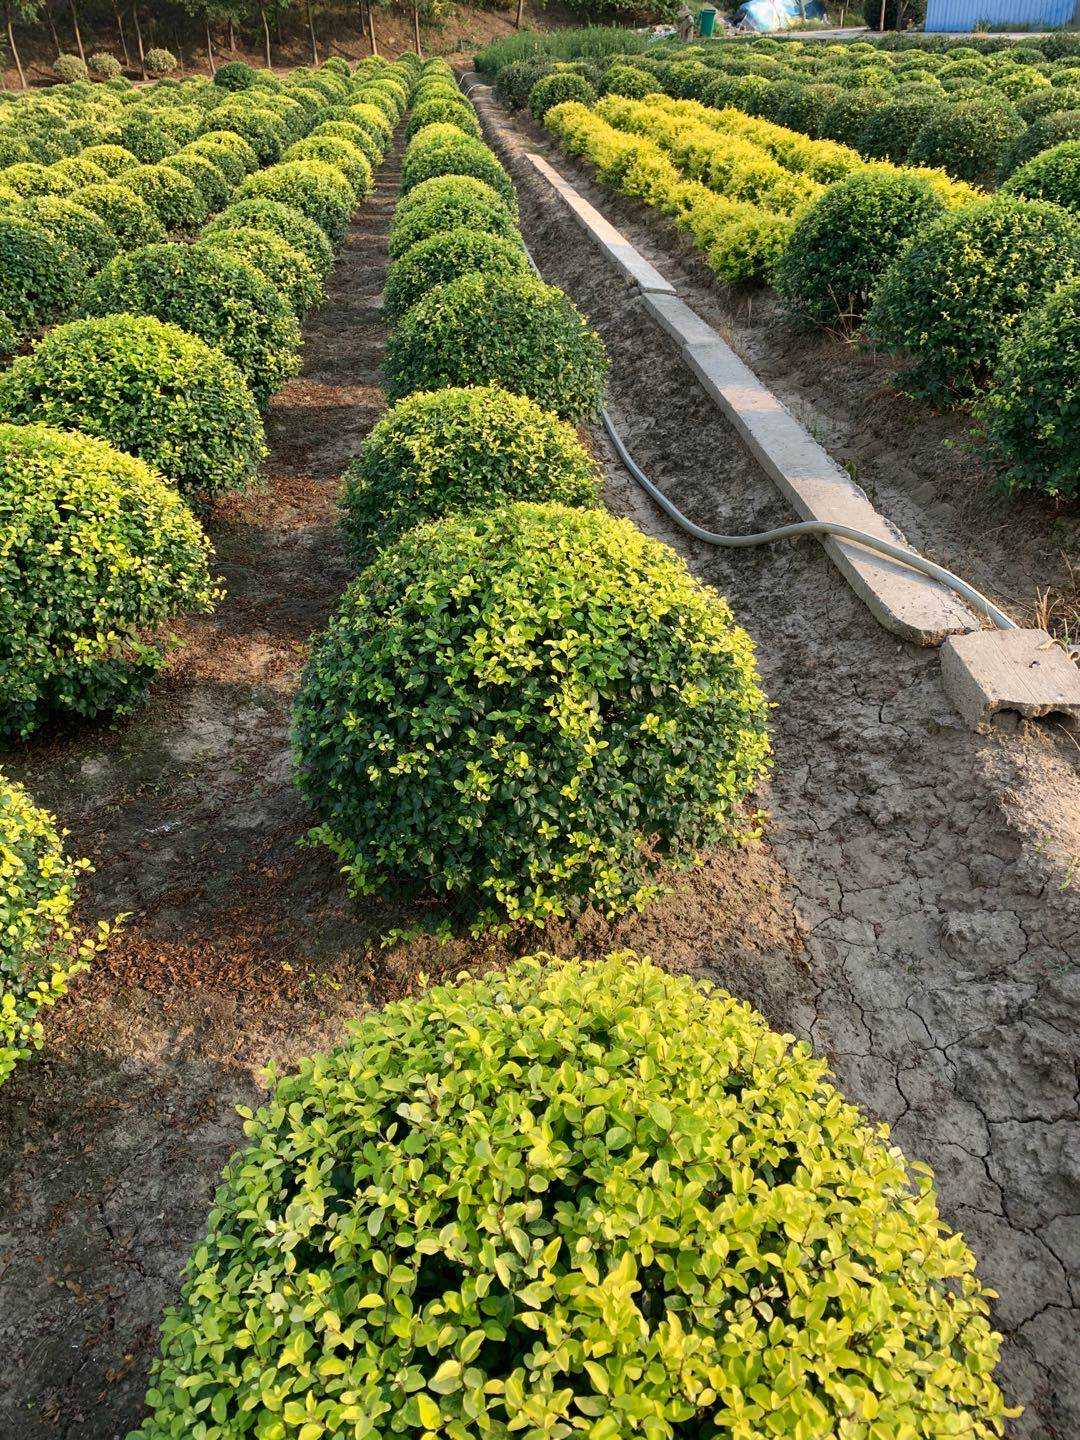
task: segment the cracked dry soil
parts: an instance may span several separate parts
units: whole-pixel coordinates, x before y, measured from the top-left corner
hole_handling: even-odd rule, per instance
[[[876,627],[816,548],[783,547],[734,558],[684,544],[632,487],[597,435],[612,508],[680,549],[697,572],[726,592],[754,637],[773,701],[777,762],[769,842],[750,851],[717,855],[642,916],[611,924],[596,916],[499,943],[412,941],[381,952],[376,937],[417,917],[393,897],[352,907],[326,859],[295,844],[310,822],[290,782],[287,712],[311,634],[321,627],[351,575],[337,538],[335,500],[340,473],[385,403],[379,385],[386,234],[397,190],[400,144],[357,217],[330,283],[328,305],[305,326],[305,371],[274,400],[269,421],[272,455],[264,487],[215,506],[207,519],[229,595],[214,616],[184,629],[184,645],[144,708],[126,725],[72,728],[1,759],[72,831],[70,844],[98,867],[86,886],[86,916],[132,912],[108,951],[49,1020],[45,1053],[16,1072],[0,1094],[0,1437],[112,1440],[138,1421],[162,1308],[176,1297],[180,1267],[203,1226],[221,1164],[243,1138],[234,1105],[258,1100],[261,1068],[332,1042],[350,1016],[408,991],[421,971],[436,977],[537,949],[592,955],[626,945],[718,981],[829,1055],[847,1092],[894,1125],[907,1154],[936,1166],[944,1208],[970,1239],[985,1277],[1002,1292],[997,1320],[1007,1335],[1002,1384],[1028,1407],[1016,1435],[1066,1437],[1080,1432],[1080,1408],[1067,1365],[1076,1342],[1076,1124],[1077,896],[1061,884],[1079,845],[1077,751],[1063,733],[1024,725],[978,740],[961,730],[938,687],[935,658],[902,648]],[[698,393],[675,354],[512,153],[504,153],[522,192],[524,230],[547,275],[565,286],[600,328],[612,354],[611,410],[646,466],[695,517],[755,527],[782,516],[782,506]]]
[[[1000,1379],[1010,1399],[1027,1407],[1011,1432],[1028,1440],[1070,1440],[1080,1434],[1080,1385],[1073,1360],[1080,1342],[1080,1147],[1077,1063],[1080,1052],[1080,735],[1057,722],[1029,724],[1004,716],[988,737],[967,733],[940,688],[937,656],[900,643],[877,625],[815,544],[719,552],[687,538],[630,482],[602,436],[596,446],[609,457],[609,504],[682,553],[697,573],[725,593],[755,641],[773,712],[776,770],[769,797],[771,854],[781,865],[810,968],[785,1024],[828,1057],[846,1094],[889,1123],[907,1156],[933,1165],[943,1211],[972,1245],[983,1279],[999,1292],[995,1321],[1006,1337]],[[566,289],[602,334],[612,360],[608,407],[634,458],[692,520],[727,533],[761,530],[793,518],[684,365],[675,347],[521,154],[538,149],[622,230],[698,312],[715,316],[724,304],[705,279],[610,195],[530,125],[514,123],[482,92],[475,97],[488,134],[518,185],[525,234],[546,278]],[[976,517],[952,507],[935,510],[909,496],[899,519],[941,543],[940,561],[975,556],[991,591],[1015,596],[1034,572],[1036,515],[1026,506],[1008,540],[1000,526],[978,535]],[[830,346],[827,410],[839,446],[856,445],[869,426],[866,366],[853,356],[845,366]],[[911,445],[904,431],[921,417],[878,410],[879,459]],[[742,347],[752,366],[767,352],[767,326]]]

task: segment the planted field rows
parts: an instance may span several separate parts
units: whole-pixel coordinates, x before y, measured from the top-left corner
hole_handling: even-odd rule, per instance
[[[746,532],[791,518],[725,419],[705,406],[674,350],[524,160],[524,144],[558,146],[595,204],[621,206],[634,243],[768,375],[791,324],[824,348],[805,393],[830,376],[829,448],[843,448],[858,386],[851,338],[867,326],[911,361],[905,425],[933,477],[975,394],[987,436],[959,461],[1014,519],[1011,560],[958,513],[915,535],[1014,606],[1028,577],[1047,587],[1039,619],[1068,646],[1067,572],[1076,478],[1067,402],[1058,428],[1016,418],[1006,365],[1028,365],[1049,325],[1056,348],[1038,383],[1064,385],[1076,222],[1066,208],[915,157],[891,160],[693,91],[688,70],[728,83],[727,61],[620,52],[599,60],[508,54],[496,91],[530,118],[465,98],[448,64],[408,55],[274,75],[232,63],[209,82],[68,84],[0,111],[0,323],[9,359],[0,374],[0,915],[0,1281],[10,1365],[0,1380],[0,1431],[24,1436],[308,1440],[372,1436],[815,1437],[1055,1436],[1080,1417],[1065,1359],[1074,1330],[1075,959],[1080,749],[1068,724],[1006,721],[976,736],[951,713],[932,656],[880,631],[816,546],[715,552],[686,539],[631,484],[597,422],[604,405],[655,482],[701,524]],[[996,278],[976,333],[915,258],[942,237],[1024,268]],[[930,286],[939,324],[918,354],[899,321]]]

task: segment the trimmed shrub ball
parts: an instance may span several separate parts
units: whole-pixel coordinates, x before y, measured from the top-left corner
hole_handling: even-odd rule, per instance
[[[271,230],[238,226],[201,234],[200,244],[246,261],[274,288],[292,312],[300,319],[324,299],[323,286],[314,268],[304,255]]]
[[[118,243],[112,232],[102,219],[92,211],[70,199],[48,196],[40,196],[23,202],[15,213],[33,222],[76,253],[89,274],[95,273],[118,252]]]
[[[427,146],[415,152],[402,163],[401,192],[404,196],[425,181],[444,175],[469,175],[486,183],[498,193],[515,216],[517,212],[516,192],[508,173],[483,142],[469,137],[448,139],[440,144]]]
[[[945,103],[944,98],[908,98],[904,93],[895,98],[888,100],[871,113],[858,138],[858,148],[862,154],[870,158],[886,159],[896,164],[904,164],[923,126],[935,118]]]
[[[889,348],[906,351],[916,363],[903,379],[912,393],[948,400],[971,395],[993,366],[1002,341],[1021,317],[1053,287],[1072,278],[1080,268],[1080,223],[1056,205],[1001,195],[947,214],[918,235],[882,278],[866,323],[870,336]]]
[[[928,118],[913,141],[907,156],[909,164],[942,168],[955,178],[978,184],[990,184],[996,176],[1007,148],[1026,131],[1027,127],[1011,105],[1003,101],[972,99],[945,106]]]
[[[145,67],[148,75],[155,78],[160,78],[171,74],[178,68],[178,62],[173,53],[162,47],[153,47],[145,53]]]
[[[557,104],[567,101],[573,101],[587,105],[594,105],[598,97],[596,89],[583,76],[570,72],[562,71],[545,76],[537,81],[530,93],[528,103],[531,115],[537,123],[542,123],[547,111]]]
[[[373,179],[371,166],[363,151],[343,138],[323,135],[310,136],[293,144],[284,154],[283,163],[298,160],[315,159],[331,166],[344,176],[354,193],[357,203],[367,197],[371,192]]]
[[[306,258],[321,280],[327,276],[333,264],[334,251],[325,233],[320,226],[289,205],[267,199],[250,199],[233,203],[204,227],[200,239],[233,228],[253,228],[272,231]]]
[[[88,56],[87,65],[89,74],[95,79],[105,81],[118,79],[122,76],[123,70],[120,61],[108,52],[97,52]]]
[[[1017,195],[1029,199],[1039,199],[1056,203],[1080,218],[1080,140],[1066,141],[1037,155],[1014,172],[1002,187],[1003,192]]]
[[[96,213],[111,230],[122,251],[166,240],[166,231],[154,210],[139,196],[118,181],[84,187],[76,191],[72,197],[78,204]]]
[[[194,184],[203,201],[207,215],[217,212],[227,204],[235,185],[208,155],[194,150],[186,149],[170,156],[165,163],[167,168],[179,173]]]
[[[380,143],[385,148],[392,136],[394,127],[380,108],[374,105],[358,102],[342,108],[336,117],[368,130]]]
[[[0,420],[80,431],[109,441],[114,447],[145,460],[186,494],[212,494],[243,487],[252,479],[266,451],[262,424],[253,398],[239,370],[225,355],[178,327],[147,316],[113,315],[75,321],[52,330],[28,356],[19,357],[0,379]]]
[[[383,145],[371,132],[345,120],[330,120],[322,123],[312,132],[310,138],[336,138],[345,140],[354,148],[362,152],[373,172],[381,161],[383,153]]]
[[[1073,501],[1080,495],[1080,280],[1075,280],[1050,294],[1043,303],[1022,317],[1001,348],[990,387],[976,407],[997,457],[1005,464],[1005,480],[1013,491],[1036,491],[1056,500]]]
[[[567,505],[588,507],[599,504],[600,473],[571,426],[529,400],[491,385],[416,393],[396,403],[373,428],[344,477],[343,525],[358,564],[367,565],[377,551],[414,526],[456,511],[489,510],[496,505],[519,500],[554,501]]]
[[[757,683],[752,647],[721,597],[694,579],[674,552],[600,510],[518,504],[414,528],[378,556],[349,591],[305,670],[293,718],[299,784],[322,824],[312,835],[337,853],[354,894],[376,891],[391,875],[443,897],[479,930],[503,922],[539,923],[595,904],[612,913],[641,905],[656,892],[660,865],[690,866],[701,849],[744,834],[751,825],[741,806],[766,767],[765,702]]]
[[[140,163],[137,157],[120,145],[107,143],[89,147],[81,153],[81,158],[91,161],[111,179],[136,166]]]
[[[249,97],[243,100],[229,101],[207,115],[205,122],[207,130],[224,130],[233,132],[246,141],[256,154],[260,165],[271,165],[278,161],[291,138],[287,127],[279,114],[261,104],[253,104]]]
[[[73,920],[77,877],[88,865],[71,860],[64,848],[65,832],[59,830],[52,815],[34,804],[26,790],[0,772],[0,943],[0,1085],[6,1080],[17,1062],[28,1057],[43,1044],[41,1012],[64,996],[73,977],[85,970],[94,944],[79,943]]]
[[[429,124],[449,121],[465,132],[480,139],[482,133],[480,123],[470,103],[465,99],[443,98],[436,96],[415,105],[409,117],[405,134],[408,139]]]
[[[13,214],[0,214],[0,312],[7,318],[19,340],[29,337],[43,327],[71,313],[78,304],[87,280],[86,268],[78,253],[58,237],[55,232],[32,220]]]
[[[442,232],[464,227],[473,231],[520,243],[518,228],[502,200],[491,187],[470,177],[445,176],[425,184],[443,187],[418,204],[406,207],[394,220],[389,234],[388,249],[391,260],[397,259],[416,244]]]
[[[999,171],[999,179],[1005,179],[1035,156],[1056,145],[1068,141],[1080,140],[1080,109],[1069,112],[1052,114],[1035,120],[1009,148],[1002,159]]]
[[[91,717],[103,712],[130,713],[166,657],[153,634],[174,615],[211,610],[214,597],[208,570],[209,542],[177,491],[142,461],[90,436],[36,426],[0,425],[0,577],[0,733],[26,738],[52,712]]]
[[[407,313],[387,343],[383,370],[392,401],[417,390],[433,390],[448,385],[496,384],[530,398],[564,418],[577,420],[592,417],[600,407],[608,363],[601,340],[562,291],[529,275],[491,278],[480,274],[468,274],[430,291]]]
[[[529,274],[529,264],[520,240],[495,237],[462,226],[418,242],[389,266],[384,293],[386,309],[392,318],[399,317],[436,285],[446,283],[466,273],[497,277]]]
[[[206,221],[209,211],[205,200],[194,182],[167,163],[159,163],[124,172],[116,183],[130,190],[150,206],[168,233],[194,232]]]
[[[623,951],[593,962],[536,955],[478,979],[463,977],[367,1013],[331,1052],[302,1061],[246,1124],[247,1147],[230,1160],[185,1275],[179,1305],[167,1311],[139,1440],[211,1433],[216,1440],[286,1433],[279,1416],[317,1414],[327,1436],[449,1436],[742,1437],[993,1440],[1008,1413],[994,1376],[1002,1342],[987,1320],[990,1301],[965,1242],[940,1219],[931,1171],[909,1167],[884,1124],[873,1124],[830,1083],[827,1062],[726,992]]]
[[[341,171],[318,160],[308,159],[278,164],[247,177],[237,193],[238,200],[267,199],[288,205],[319,226],[333,245],[339,245],[346,234],[350,218],[356,203],[354,193]]]
[[[873,113],[886,102],[886,94],[877,88],[844,91],[821,113],[820,135],[855,148]]]
[[[211,131],[205,133],[185,147],[184,154],[205,156],[223,174],[232,191],[249,174],[259,168],[258,158],[250,145],[240,136],[230,131]]]
[[[647,95],[654,92],[657,87],[656,81],[648,74],[639,68],[629,64],[614,63],[604,73],[600,88],[602,95],[613,94],[634,99],[642,99]]]
[[[220,88],[230,91],[238,91],[248,89],[254,84],[256,71],[244,62],[233,60],[218,66],[212,82]]]
[[[799,217],[774,271],[775,287],[795,313],[819,325],[849,329],[858,323],[865,311],[877,280],[907,241],[944,212],[944,205],[925,181],[900,171],[891,173],[866,169],[833,185]]]
[[[290,306],[250,262],[198,242],[150,246],[115,258],[87,288],[84,307],[89,315],[126,313],[151,316],[176,325],[221,351],[236,364],[260,406],[290,377],[299,371],[300,327]]]

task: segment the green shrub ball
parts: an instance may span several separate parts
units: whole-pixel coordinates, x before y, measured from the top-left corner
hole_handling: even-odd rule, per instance
[[[196,231],[208,219],[209,209],[195,182],[166,163],[162,163],[124,172],[117,182],[148,203],[168,234]]]
[[[858,172],[832,186],[799,217],[774,272],[776,289],[796,314],[816,324],[843,329],[854,327],[864,314],[877,279],[907,241],[944,213],[944,205],[925,180],[899,171],[891,173],[868,170]]]
[[[388,394],[393,401],[418,390],[433,390],[449,385],[495,384],[528,397],[565,419],[584,420],[599,412],[608,365],[602,341],[563,292],[529,275],[501,277],[468,274],[431,290],[408,311],[387,343],[384,365]]]
[[[528,103],[531,115],[537,123],[542,123],[549,109],[558,104],[568,101],[573,101],[590,106],[597,102],[597,90],[584,77],[572,72],[563,71],[547,75],[537,81],[530,93]]]
[[[1012,106],[1002,101],[974,99],[945,105],[928,117],[910,147],[907,158],[909,165],[941,168],[955,178],[982,185],[992,184],[1008,147],[1027,131],[1027,127]]]
[[[464,274],[481,274],[492,277],[530,274],[528,262],[520,240],[496,237],[464,227],[458,227],[418,242],[389,266],[384,293],[386,309],[392,318],[399,317],[436,285],[450,282]]]
[[[518,227],[503,201],[491,187],[470,177],[447,176],[426,182],[415,190],[410,198],[421,196],[419,202],[400,207],[389,232],[388,249],[391,260],[396,259],[417,243],[441,232],[462,227],[509,240],[519,239]]]
[[[1080,280],[1075,280],[1054,292],[1021,320],[1001,348],[991,384],[977,408],[997,459],[1004,463],[1006,482],[1013,491],[1034,491],[1057,501],[1075,501],[1080,495]]]
[[[249,261],[198,242],[150,246],[115,258],[87,288],[84,308],[89,315],[126,313],[151,316],[176,325],[221,351],[238,366],[258,404],[263,405],[282,384],[299,370],[300,328],[293,309]]]
[[[734,625],[726,602],[694,579],[671,550],[599,510],[518,503],[413,529],[377,558],[350,591],[306,668],[294,714],[300,786],[322,824],[315,834],[340,856],[354,894],[378,888],[390,876],[415,882],[459,908],[477,930],[502,921],[539,923],[593,905],[615,912],[641,905],[655,893],[659,865],[691,865],[699,851],[745,831],[742,802],[764,772],[769,748],[750,639]]]
[[[78,189],[71,197],[79,205],[92,211],[99,216],[114,234],[120,249],[125,250],[166,240],[166,231],[156,213],[147,202],[121,183],[111,181],[105,184],[88,186]]]
[[[951,212],[920,233],[883,275],[866,322],[869,336],[886,347],[905,352],[916,362],[904,379],[910,392],[950,403],[968,396],[983,382],[995,362],[1000,345],[1019,319],[1053,287],[1072,278],[1080,268],[1080,223],[1057,205],[1003,194]]]
[[[314,268],[304,255],[271,230],[239,226],[220,229],[210,234],[203,233],[200,243],[248,262],[269,282],[296,316],[301,318],[324,299],[323,286]]]
[[[325,135],[316,136],[312,135],[291,145],[283,157],[283,163],[299,160],[314,159],[326,163],[342,173],[351,187],[358,202],[370,194],[373,181],[371,165],[363,151],[344,138]]]
[[[78,304],[87,280],[86,268],[78,253],[50,230],[30,219],[0,213],[0,311],[10,323],[18,340],[28,338],[40,329],[72,312]]]
[[[1001,188],[1004,192],[1030,199],[1039,199],[1056,203],[1080,219],[1080,140],[1064,142],[1038,154],[1014,172]]]
[[[0,425],[0,580],[0,733],[25,738],[52,712],[91,717],[105,711],[128,713],[165,660],[155,633],[175,615],[210,610],[213,596],[208,570],[209,545],[198,523],[176,491],[143,462],[89,436],[35,426]]]
[[[454,512],[491,509],[496,505],[521,500],[550,501],[587,508],[599,503],[600,473],[571,426],[528,399],[489,385],[417,393],[397,402],[376,425],[344,476],[343,524],[357,563],[367,565],[376,553],[413,526]]]
[[[145,460],[186,494],[212,494],[244,487],[253,477],[266,451],[264,432],[255,402],[239,370],[226,356],[180,328],[148,316],[114,315],[75,321],[52,330],[29,355],[18,358],[0,378],[0,420],[80,431],[109,441],[116,448]]]
[[[517,212],[516,192],[509,175],[494,155],[481,140],[463,136],[459,139],[448,139],[439,144],[426,146],[416,151],[403,162],[400,193],[404,196],[424,182],[443,175],[458,175],[471,176],[487,184],[498,193],[515,216]]]
[[[220,1440],[275,1433],[281,1414],[318,1414],[326,1434],[490,1436],[527,1435],[534,1414],[552,1435],[675,1437],[958,1437],[987,1440],[1004,1432],[1005,1403],[993,1376],[1002,1343],[986,1319],[992,1296],[977,1279],[970,1249],[941,1219],[929,1169],[910,1170],[887,1130],[843,1099],[809,1046],[777,1032],[744,1000],[623,951],[592,962],[534,955],[501,972],[432,987],[355,1021],[338,1048],[300,1063],[245,1126],[247,1145],[227,1166],[207,1226],[186,1270],[179,1306],[168,1311],[139,1440],[165,1440],[206,1430]]]
[[[233,203],[208,223],[201,233],[202,238],[230,229],[249,228],[272,231],[306,257],[321,281],[328,275],[333,265],[334,251],[325,233],[320,227],[291,206],[267,199],[248,199]]]
[[[60,242],[76,252],[88,274],[94,274],[118,252],[118,242],[106,223],[95,213],[71,199],[48,196],[41,196],[22,202],[16,213],[38,225]]]
[[[410,115],[406,129],[406,137],[410,139],[428,124],[449,121],[467,133],[479,138],[481,134],[480,123],[470,103],[462,98],[456,98],[435,96],[415,105]]]
[[[344,238],[357,199],[342,172],[320,160],[306,159],[278,164],[247,177],[237,192],[238,201],[267,199],[290,206],[322,229],[333,246],[337,246]]]

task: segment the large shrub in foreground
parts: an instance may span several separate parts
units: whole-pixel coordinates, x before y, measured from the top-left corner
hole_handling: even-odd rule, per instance
[[[9,1076],[14,1065],[42,1045],[42,1028],[39,1013],[65,995],[72,977],[86,968],[92,945],[78,943],[72,920],[78,871],[87,867],[65,855],[62,833],[49,813],[34,804],[24,788],[0,773],[0,1084]]]
[[[944,206],[925,180],[900,171],[888,172],[869,168],[852,175],[832,186],[799,217],[774,272],[776,289],[797,314],[820,325],[845,328],[856,324],[862,317],[879,276],[895,258],[905,242],[944,212]]]
[[[177,327],[151,317],[122,314],[76,321],[52,330],[28,356],[20,357],[0,379],[0,420],[81,431],[109,441],[116,448],[145,460],[185,493],[214,493],[242,487],[253,477],[265,452],[264,432],[254,400],[239,370],[224,354]]]
[[[149,246],[113,259],[90,286],[85,299],[85,311],[93,316],[124,312],[151,316],[176,325],[221,351],[236,363],[259,405],[299,370],[300,326],[289,304],[249,261],[199,242]]]
[[[977,408],[997,456],[1004,462],[1007,484],[1016,491],[1039,491],[1054,499],[1072,500],[1080,496],[1080,280],[1071,281],[1022,318],[1001,349],[990,387]]]
[[[1080,271],[1080,224],[1059,206],[1000,194],[948,214],[922,231],[886,272],[876,292],[867,323],[869,335],[887,347],[907,352],[916,363],[904,379],[913,392],[940,399],[965,398],[986,378],[1003,340],[1019,319],[1053,287]]]
[[[103,711],[129,712],[165,659],[155,632],[175,614],[209,610],[213,596],[208,571],[209,545],[199,525],[176,491],[143,462],[97,439],[38,426],[0,425],[0,717],[0,734],[26,736],[53,710],[91,717]]]
[[[928,117],[908,151],[908,163],[920,166],[940,167],[956,178],[979,184],[991,184],[1009,146],[1026,132],[1027,126],[1008,102],[978,98],[943,106]]]
[[[227,1166],[203,1239],[189,1261],[180,1306],[167,1313],[140,1440],[206,1433],[220,1440],[303,1432],[313,1414],[326,1435],[456,1436],[739,1437],[992,1440],[1003,1432],[1004,1403],[992,1376],[1000,1347],[969,1249],[941,1220],[929,1170],[910,1172],[886,1129],[843,1100],[808,1047],[771,1030],[758,1012],[724,992],[622,951],[595,963],[532,956],[503,973],[438,987],[365,1016],[335,1051],[304,1062],[246,1124],[247,1146]]]
[[[257,227],[223,227],[200,237],[201,244],[205,247],[233,255],[253,266],[266,281],[270,283],[295,315],[301,318],[324,298],[322,282],[308,258],[271,230]]]
[[[386,413],[366,438],[360,453],[344,474],[343,523],[358,563],[367,564],[377,549],[393,542],[403,531],[451,512],[492,509],[497,504],[523,500],[556,501],[569,505],[590,506],[598,504],[599,472],[571,426],[529,400],[491,385],[416,393],[400,401]]]
[[[562,291],[526,274],[514,278],[467,274],[431,290],[409,310],[387,343],[384,370],[390,399],[449,385],[495,384],[531,398],[564,418],[583,419],[592,416],[600,406],[608,364],[601,340]]]
[[[378,889],[389,876],[412,881],[457,905],[478,928],[501,920],[538,922],[594,904],[616,912],[641,903],[654,892],[660,864],[691,865],[700,849],[730,839],[748,828],[741,804],[764,770],[769,746],[750,642],[719,595],[695,581],[671,550],[599,510],[520,504],[415,528],[379,556],[350,591],[306,668],[294,714],[300,785],[322,825],[313,833],[340,856],[354,894]]]

